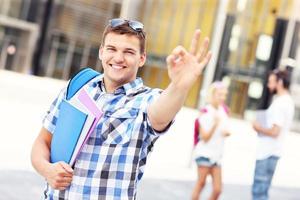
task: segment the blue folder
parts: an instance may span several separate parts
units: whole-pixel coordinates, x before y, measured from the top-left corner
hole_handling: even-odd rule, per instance
[[[60,106],[59,117],[58,116],[56,127],[53,134],[51,144],[51,148],[50,159],[52,163],[60,161],[65,161],[63,162],[69,163],[78,140],[84,126],[85,122],[87,118],[87,114],[82,112],[73,106],[69,103],[67,101],[63,100]]]

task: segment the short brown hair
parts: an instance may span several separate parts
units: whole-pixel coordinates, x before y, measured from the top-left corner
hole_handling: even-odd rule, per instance
[[[105,39],[108,33],[114,33],[123,35],[123,34],[127,35],[131,35],[135,36],[139,39],[140,45],[140,53],[144,53],[145,51],[146,36],[146,32],[143,30],[141,30],[137,31],[133,29],[129,26],[128,22],[125,22],[125,23],[115,27],[113,27],[109,25],[107,25],[102,35],[102,44],[100,45],[103,45],[105,41]]]
[[[276,69],[272,71],[271,71],[270,75],[275,75],[277,81],[282,80],[283,86],[285,89],[289,89],[290,85],[291,74],[290,73],[287,68],[285,69]]]

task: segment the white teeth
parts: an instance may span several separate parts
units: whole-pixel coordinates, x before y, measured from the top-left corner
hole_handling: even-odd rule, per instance
[[[116,65],[112,65],[112,68],[117,69],[123,69],[123,66]]]

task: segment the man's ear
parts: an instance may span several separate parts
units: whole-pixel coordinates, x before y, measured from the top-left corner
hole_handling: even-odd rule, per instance
[[[146,60],[146,53],[145,52],[141,54],[140,60],[139,67],[141,67],[145,64]]]
[[[102,44],[99,49],[98,56],[101,61],[102,59],[103,49]]]
[[[281,79],[279,79],[277,83],[279,86],[283,88],[284,87],[283,80]]]

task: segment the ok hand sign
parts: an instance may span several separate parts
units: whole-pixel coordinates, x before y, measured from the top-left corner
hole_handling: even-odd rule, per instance
[[[188,52],[183,46],[177,46],[167,58],[168,72],[172,84],[174,84],[178,89],[186,91],[190,89],[197,79],[202,72],[204,68],[209,61],[211,57],[211,53],[208,49],[209,39],[205,38],[199,49],[199,41],[201,33],[198,28],[195,32],[191,42],[190,50]]]

